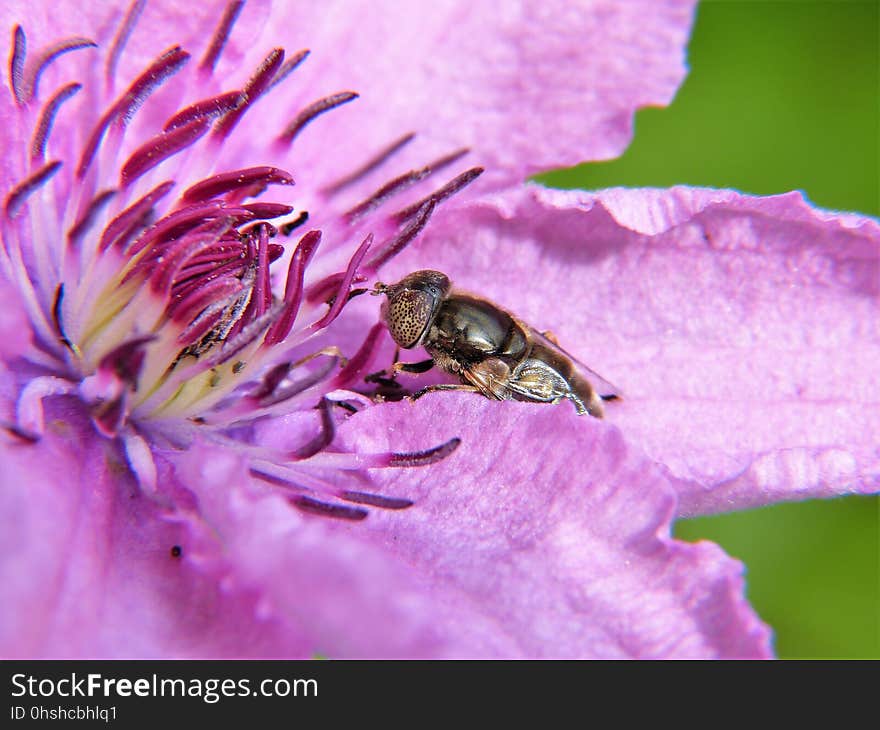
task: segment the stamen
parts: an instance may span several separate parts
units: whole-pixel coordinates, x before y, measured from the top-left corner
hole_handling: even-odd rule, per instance
[[[319,116],[335,108],[358,98],[358,93],[347,91],[335,94],[316,101],[301,111],[291,123],[287,126],[278,139],[280,143],[290,145],[302,130],[312,121]]]
[[[24,101],[28,102],[37,95],[39,81],[42,74],[51,63],[63,54],[76,50],[86,48],[96,48],[97,44],[88,38],[73,37],[59,41],[41,51],[34,61],[26,67],[24,77],[22,81],[21,90]]]
[[[245,188],[255,185],[277,184],[284,185],[293,185],[294,181],[291,175],[286,171],[276,167],[266,166],[261,166],[217,174],[190,187],[182,194],[181,199],[189,203],[205,201],[238,189]]]
[[[106,226],[99,243],[99,247],[102,252],[106,251],[112,244],[120,248],[125,246],[138,225],[143,222],[156,203],[169,192],[174,185],[173,181],[165,181],[146,194],[124,210]]]
[[[114,348],[102,358],[97,369],[111,372],[121,381],[134,391],[137,391],[138,381],[143,365],[145,357],[145,346],[156,339],[156,335],[145,335],[128,341]]]
[[[392,180],[384,185],[371,196],[345,214],[345,218],[351,223],[376,209],[388,199],[453,163],[469,152],[468,148],[462,148],[435,161],[418,170],[413,170]]]
[[[339,315],[348,300],[348,294],[359,267],[373,240],[373,234],[369,233],[350,260],[332,304],[326,315],[312,325],[313,330],[326,327]]]
[[[310,49],[304,49],[299,51],[289,59],[284,62],[275,75],[264,93],[274,88],[286,79],[310,54]]]
[[[189,60],[191,56],[179,46],[173,46],[163,53],[132,83],[128,90],[114,106],[118,117],[124,124],[128,123],[150,95],[162,84],[181,69]]]
[[[46,144],[56,115],[62,103],[77,93],[83,86],[78,83],[70,83],[58,90],[43,107],[41,114],[32,139],[31,154],[33,160],[40,160],[44,158]]]
[[[417,214],[404,230],[390,240],[387,246],[369,261],[365,268],[374,273],[389,260],[401,252],[421,231],[427,223],[436,206],[436,201],[429,199],[422,204]]]
[[[133,116],[154,90],[179,70],[191,58],[189,54],[176,45],[162,54],[134,81],[124,95],[104,113],[92,131],[85,146],[76,171],[77,178],[83,180],[111,123],[117,119],[124,125],[129,123]]]
[[[216,311],[218,316],[235,301],[244,287],[240,280],[233,278],[226,278],[216,280],[197,289],[186,298],[170,304],[165,312],[178,323],[192,321],[191,325],[178,336],[178,342],[183,346],[190,344],[210,329],[214,325],[207,326],[201,331],[195,331],[203,322],[203,318],[210,316]],[[192,320],[198,315],[198,319]],[[210,306],[210,310],[205,308]]]
[[[412,467],[428,465],[432,464],[444,459],[455,451],[461,442],[461,438],[455,437],[441,445],[424,451],[407,453],[391,453],[388,465],[398,467]]]
[[[199,66],[200,71],[210,75],[213,71],[216,64],[224,48],[233,27],[244,5],[244,0],[233,0],[226,7],[213,36],[210,44],[205,53]]]
[[[112,42],[105,67],[105,79],[108,90],[112,89],[118,62],[136,24],[146,4],[146,0],[133,0]]]
[[[64,295],[64,284],[60,283],[56,289],[55,296],[53,301],[52,314],[53,324],[61,342],[70,349],[73,350],[72,343],[66,334],[63,326],[62,313],[62,307]]]
[[[146,265],[151,269],[149,280],[152,290],[164,299],[170,292],[173,284],[185,263],[189,259],[200,249],[214,243],[228,230],[228,225],[224,219],[219,221],[211,221],[195,229],[190,233],[182,237],[162,254],[155,263],[151,261]]]
[[[47,163],[34,173],[14,187],[7,196],[5,203],[5,213],[8,218],[12,218],[29,196],[41,187],[56,174],[62,165],[62,161],[56,160]]]
[[[222,348],[206,361],[206,368],[212,368],[227,362],[257,339],[277,317],[281,307],[273,307],[270,311],[246,326],[236,336],[225,341]]]
[[[321,432],[308,443],[293,452],[292,457],[297,460],[304,460],[312,457],[326,448],[332,441],[335,435],[335,424],[332,413],[330,400],[322,398],[318,406],[321,418]]]
[[[372,506],[384,509],[395,510],[399,510],[409,508],[415,504],[412,500],[401,498],[394,498],[372,493],[353,491],[344,491],[339,494],[340,498],[350,502]]]
[[[86,209],[84,213],[71,228],[67,234],[68,244],[75,245],[94,222],[98,214],[112,199],[116,194],[118,190],[112,189],[103,191],[93,198]]]
[[[289,502],[302,511],[323,516],[354,521],[360,521],[366,518],[368,514],[367,510],[358,508],[354,508],[343,505],[338,505],[330,504],[313,499],[304,495],[299,495],[289,498]]]
[[[270,396],[280,384],[287,376],[293,367],[293,363],[289,362],[285,362],[277,365],[270,369],[268,373],[263,378],[259,386],[254,392],[250,394],[250,397],[258,401]]]
[[[321,231],[313,230],[303,236],[293,253],[288,270],[283,308],[277,320],[267,333],[263,345],[267,347],[278,343],[285,339],[291,330],[302,301],[303,282],[305,270],[321,239]]]
[[[265,92],[284,60],[284,49],[276,48],[271,51],[260,65],[254,75],[245,85],[242,91],[247,96],[243,104],[228,112],[217,121],[214,130],[214,136],[221,140],[226,138],[236,126],[247,109]]]
[[[170,157],[189,147],[206,133],[211,126],[206,119],[196,119],[171,131],[161,133],[150,140],[135,151],[124,164],[120,174],[120,185],[124,188],[129,186],[137,179]]]
[[[409,133],[382,150],[361,167],[335,183],[329,186],[325,187],[323,191],[326,195],[331,196],[362,179],[383,164],[415,138],[415,133]]]
[[[264,220],[276,218],[290,214],[293,210],[293,206],[283,204],[267,202],[258,202],[242,205],[241,207],[253,214],[253,218],[257,220]],[[270,224],[260,224],[268,229]]]
[[[336,367],[339,357],[328,357],[322,366],[315,370],[311,371],[305,376],[282,387],[278,387],[280,382],[275,384],[272,392],[262,395],[258,395],[263,389],[250,396],[259,408],[268,408],[290,399],[306,391],[326,379]],[[273,378],[278,376],[274,374]]]
[[[234,224],[252,219],[252,214],[247,210],[237,207],[226,207],[222,202],[212,201],[207,203],[188,206],[164,217],[141,234],[126,251],[128,255],[132,256],[147,247],[158,245],[178,237],[186,231],[194,228],[210,220],[225,219]]]
[[[20,105],[24,103],[23,86],[24,69],[26,58],[26,35],[21,25],[16,25],[13,31],[13,39],[9,65],[10,71],[10,87],[16,102]]]
[[[165,124],[163,128],[166,132],[181,126],[195,119],[215,119],[232,110],[239,108],[246,101],[246,95],[240,91],[233,91],[224,93],[196,102],[173,115]]]
[[[475,167],[464,172],[454,178],[430,195],[398,212],[394,217],[400,222],[407,220],[417,214],[422,206],[431,201],[435,203],[441,202],[461,190],[475,180],[484,172],[484,168],[480,167]]]
[[[384,324],[376,323],[370,330],[364,342],[356,353],[335,377],[331,390],[345,387],[349,383],[360,381],[363,375],[369,366],[375,351],[375,346],[379,338],[385,330]]]
[[[107,438],[115,438],[124,424],[127,413],[128,401],[127,393],[123,392],[120,396],[96,405],[92,410],[91,414],[93,423],[99,432]]]
[[[292,231],[299,227],[308,221],[309,215],[308,211],[303,211],[298,214],[296,219],[282,225],[280,229],[283,235],[288,236],[292,233]]]

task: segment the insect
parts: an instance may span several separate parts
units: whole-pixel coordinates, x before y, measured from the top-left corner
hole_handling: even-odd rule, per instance
[[[408,275],[395,285],[376,284],[372,295],[387,295],[381,310],[383,319],[392,337],[400,348],[411,349],[421,345],[432,356],[430,360],[418,363],[394,362],[393,372],[423,373],[435,366],[460,378],[461,383],[433,385],[418,391],[412,398],[437,390],[459,390],[477,392],[495,400],[514,400],[551,403],[571,400],[580,415],[587,414],[603,418],[603,401],[620,397],[617,389],[561,348],[550,334],[540,332],[489,300],[454,289],[448,277],[440,271],[420,270]]]

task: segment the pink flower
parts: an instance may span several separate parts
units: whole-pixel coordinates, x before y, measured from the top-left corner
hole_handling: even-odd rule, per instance
[[[712,544],[681,544],[668,536],[674,515],[712,512],[783,500],[877,489],[875,389],[868,364],[877,357],[877,222],[813,210],[796,195],[759,199],[719,190],[562,192],[520,184],[534,170],[618,155],[629,141],[634,108],[668,102],[682,78],[691,3],[611,3],[572,9],[567,2],[501,12],[482,4],[439,3],[431,13],[342,2],[280,16],[259,2],[215,7],[50,8],[7,7],[2,16],[13,31],[8,93],[0,103],[4,143],[0,318],[1,415],[0,550],[0,651],[5,656],[393,656],[768,657],[771,635],[742,597],[741,566]],[[569,405],[539,406],[444,392],[412,402],[373,404],[364,375],[390,364],[393,350],[378,321],[377,301],[357,291],[429,266],[545,328],[624,390],[603,421],[577,415]]]

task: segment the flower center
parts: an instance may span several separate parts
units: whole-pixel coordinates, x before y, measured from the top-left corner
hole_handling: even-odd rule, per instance
[[[13,432],[36,439],[42,431],[42,401],[49,396],[76,395],[87,407],[97,430],[107,438],[122,438],[130,465],[144,483],[156,477],[150,451],[158,433],[165,444],[184,445],[198,429],[222,440],[240,424],[291,410],[318,408],[319,432],[285,459],[327,468],[344,468],[346,455],[325,453],[335,430],[334,401],[356,411],[365,399],[345,389],[362,380],[382,328],[374,326],[360,350],[347,361],[333,345],[308,351],[307,342],[332,323],[363,282],[421,233],[436,206],[475,179],[482,169],[473,167],[389,216],[377,212],[390,200],[458,161],[467,151],[462,149],[389,181],[342,214],[324,216],[324,230],[307,230],[292,246],[281,243],[309,220],[309,212],[288,203],[264,199],[295,184],[287,170],[265,164],[215,172],[215,162],[247,112],[306,59],[308,50],[286,59],[282,48],[271,51],[241,89],[212,94],[164,116],[157,132],[142,133],[134,120],[153,94],[187,66],[191,55],[177,45],[162,53],[111,101],[102,103],[101,82],[66,83],[40,105],[38,89],[44,70],[63,54],[97,47],[87,38],[61,40],[28,59],[24,30],[15,28],[9,75],[20,137],[32,139],[19,181],[8,191],[0,220],[3,242],[0,259],[5,277],[17,285],[33,326],[35,342],[27,361],[45,373],[24,382]],[[319,117],[358,98],[355,92],[341,91],[303,107],[280,132],[267,156],[272,160]],[[193,92],[207,85],[243,4],[231,2],[194,74],[182,76]],[[99,112],[81,146],[68,128],[54,129],[66,103],[85,89]],[[412,141],[411,133],[391,144],[348,175],[321,191],[324,202],[360,183]],[[456,440],[418,454],[359,455],[349,466],[415,466],[445,457],[457,444]],[[338,255],[357,230],[359,241],[344,270],[307,282],[306,273],[319,248]],[[106,55],[104,89],[113,89],[117,65],[142,8],[136,1],[124,19]],[[252,475],[292,485],[291,469],[253,445]],[[399,501],[361,492],[332,492],[346,501],[399,509]],[[284,293],[273,294],[269,267],[284,256],[287,260]],[[297,473],[296,488],[326,492],[327,482]],[[299,493],[297,507],[319,512],[324,500]]]

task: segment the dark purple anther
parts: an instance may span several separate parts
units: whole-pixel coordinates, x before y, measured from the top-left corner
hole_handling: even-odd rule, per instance
[[[154,137],[135,151],[124,164],[120,174],[120,187],[127,187],[140,177],[170,157],[182,151],[193,144],[207,132],[210,126],[209,120],[197,119],[171,131],[162,133]]]
[[[260,166],[217,174],[190,187],[183,194],[181,199],[185,202],[198,202],[211,199],[242,188],[247,188],[257,185],[277,184],[284,185],[294,185],[294,179],[288,172],[279,168],[268,166]]]
[[[215,31],[210,44],[205,53],[199,65],[199,70],[207,74],[211,74],[224,48],[233,27],[239,15],[245,4],[244,0],[234,0],[227,5]]]
[[[462,440],[456,437],[434,448],[419,452],[403,453],[392,453],[389,458],[389,465],[399,467],[409,467],[422,466],[432,464],[444,459],[456,450]]]
[[[243,105],[246,100],[246,93],[239,91],[233,91],[220,94],[197,102],[176,113],[166,121],[163,127],[163,131],[169,131],[196,119],[215,119]]]
[[[4,208],[7,218],[12,218],[28,197],[42,186],[56,174],[62,165],[60,161],[56,160],[47,163],[34,173],[13,187],[6,199]]]
[[[289,145],[306,126],[317,117],[333,109],[358,98],[358,93],[347,91],[335,94],[316,101],[301,111],[296,117],[285,129],[279,137],[279,142]]]

